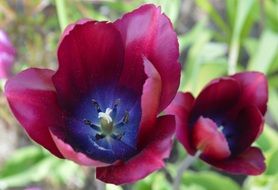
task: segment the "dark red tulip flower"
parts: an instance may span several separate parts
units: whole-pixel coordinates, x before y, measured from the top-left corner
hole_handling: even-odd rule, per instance
[[[32,139],[47,149],[57,157],[69,159],[79,164],[97,167],[96,172],[96,177],[105,182],[117,184],[130,183],[135,181],[164,166],[163,159],[168,156],[171,148],[172,137],[175,131],[175,120],[173,115],[157,116],[172,101],[178,89],[180,76],[180,66],[178,62],[178,44],[176,34],[169,19],[154,5],[144,5],[112,23],[87,20],[82,20],[67,27],[63,35],[58,48],[58,55],[59,67],[56,72],[51,70],[34,68],[25,70],[9,80],[6,85],[5,91],[11,110]]]
[[[4,31],[0,29],[0,79],[6,78],[10,77],[12,72],[11,72],[13,64],[15,59],[16,51],[10,40],[8,36]]]
[[[190,155],[194,155],[201,152],[200,158],[206,162],[214,166],[227,172],[238,174],[255,175],[261,174],[265,170],[264,157],[260,149],[256,147],[252,147],[252,144],[261,133],[264,125],[264,115],[267,109],[268,91],[267,81],[264,75],[258,72],[243,72],[231,76],[219,78],[212,81],[201,91],[199,95],[195,98],[189,93],[178,93],[171,105],[167,109],[166,113],[172,113],[176,114],[177,122],[177,127],[176,132],[177,138],[183,145]]]

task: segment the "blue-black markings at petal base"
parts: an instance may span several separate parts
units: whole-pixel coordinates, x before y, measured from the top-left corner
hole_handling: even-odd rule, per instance
[[[138,95],[127,89],[123,88],[118,89],[109,87],[105,88],[98,88],[90,94],[77,106],[75,110],[67,120],[67,136],[66,140],[77,152],[81,152],[93,159],[108,163],[112,163],[118,160],[127,160],[138,152],[136,147],[138,130],[141,118],[141,95]],[[107,108],[111,109],[112,111],[110,115],[113,121],[113,132],[107,135],[102,133],[99,115],[100,112],[105,112]]]

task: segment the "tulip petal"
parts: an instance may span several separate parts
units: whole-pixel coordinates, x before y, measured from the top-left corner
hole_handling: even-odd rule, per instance
[[[156,126],[158,130],[153,134],[153,138],[151,142],[138,154],[129,160],[125,162],[118,162],[113,165],[107,167],[103,167],[97,168],[96,173],[96,177],[101,180],[107,183],[111,183],[119,185],[120,184],[131,183],[143,178],[150,173],[163,167],[164,166],[163,159],[169,156],[172,144],[172,137],[175,130],[175,123],[174,116],[166,115],[168,116],[162,116],[158,118]]]
[[[51,78],[55,72],[47,69],[36,69],[34,68],[23,71],[14,77],[8,80],[5,87],[5,94],[10,106],[13,113],[18,120],[25,129],[29,136],[35,141],[40,144],[47,149],[52,153],[58,157],[63,158],[60,152],[57,148],[49,132],[48,127],[62,127],[63,122],[62,121],[61,111],[57,104],[56,98],[56,94]]]
[[[264,172],[266,167],[264,161],[265,159],[260,149],[255,147],[251,147],[241,154],[235,157],[231,157],[228,159],[222,161],[216,160],[210,161],[212,160],[206,160],[208,163],[218,168],[227,172],[236,174],[253,175],[259,175]]]
[[[56,88],[59,102],[64,108],[68,109],[73,108],[76,104],[80,103],[80,99],[92,92],[97,87],[108,86],[114,86],[111,84],[116,83],[121,74],[124,60],[124,48],[121,36],[118,30],[111,23],[88,21],[83,21],[70,27],[67,31],[60,43],[58,50],[59,69],[58,70],[53,77],[53,81]]]
[[[180,78],[180,71],[181,67],[178,61],[179,54],[177,36],[169,19],[163,14],[161,12],[160,8],[153,5],[148,4],[140,7],[132,12],[125,15],[114,23],[115,25],[121,33],[126,48],[125,57],[125,63],[123,73],[120,82],[124,85],[133,86],[135,91],[139,85],[140,87],[145,78],[142,58],[145,57],[154,65],[161,77],[162,85],[162,91],[160,103],[159,112],[163,110],[171,101],[174,97],[178,89]],[[133,80],[134,78],[139,80]]]
[[[248,148],[256,139],[261,133],[263,129],[264,123],[264,119],[259,109],[253,105],[245,108],[240,111],[235,122],[234,126],[230,126],[234,128],[230,130],[234,130],[234,136],[231,136],[231,140],[230,138],[229,143],[231,149],[233,153],[238,154],[242,152]]]
[[[194,126],[193,129],[193,137],[192,139],[194,144],[197,149],[202,151],[202,155],[210,158],[219,160],[222,159],[229,157],[231,153],[229,147],[228,143],[223,133],[220,128],[218,128],[215,122],[208,118],[205,118],[201,116],[197,121]]]
[[[89,166],[99,167],[109,165],[109,164],[94,160],[88,157],[84,154],[83,153],[74,151],[74,150],[70,145],[66,143],[60,138],[54,132],[50,130],[52,137],[59,150],[65,158],[73,161],[78,164]]]
[[[189,153],[193,155],[195,154],[196,150],[193,146],[189,139],[190,129],[189,123],[188,122],[188,118],[194,102],[194,98],[191,93],[186,93],[178,92],[176,96],[170,105],[165,109],[165,113],[175,115],[176,119],[176,136],[177,138],[183,145],[188,152]]]
[[[224,78],[224,77],[212,81],[203,89],[197,98],[196,98],[194,107],[192,113],[193,120],[196,121],[201,115],[206,116],[213,116],[217,114],[225,114],[229,109],[233,107],[239,99],[240,97],[240,86],[238,82],[234,79],[230,78]]]
[[[243,72],[241,73],[235,74],[235,75],[231,77],[233,78],[239,82],[241,86],[242,91],[241,93],[241,97],[239,101],[237,106],[239,110],[242,107],[250,105],[257,105],[263,116],[265,113],[267,108],[268,94],[268,83],[266,78],[264,74],[259,72]]]
[[[143,89],[143,93],[141,99],[142,116],[139,131],[138,143],[140,148],[141,147],[145,145],[148,140],[154,129],[155,131],[155,123],[157,118],[156,118],[158,111],[161,92],[161,78],[159,74],[155,68],[150,61],[145,58],[144,59],[144,64],[145,72],[148,77],[146,81],[145,82]]]

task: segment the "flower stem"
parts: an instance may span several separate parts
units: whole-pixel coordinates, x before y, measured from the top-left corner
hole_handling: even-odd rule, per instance
[[[61,31],[63,31],[67,25],[68,23],[68,21],[66,11],[65,0],[55,0],[56,7],[59,23]]]
[[[194,163],[197,158],[201,155],[202,151],[198,150],[195,154],[194,156],[188,155],[182,162],[177,172],[176,178],[174,180],[173,186],[173,190],[179,190],[180,184],[181,179],[184,172],[186,170]]]

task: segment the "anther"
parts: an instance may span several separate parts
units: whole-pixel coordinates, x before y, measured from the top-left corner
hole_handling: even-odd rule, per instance
[[[113,110],[116,109],[117,109],[117,108],[120,103],[120,99],[116,99],[113,106]]]
[[[97,101],[94,99],[90,100],[92,101],[93,106],[95,106],[95,107],[97,111],[97,112],[101,112],[103,110],[101,110],[99,105]]]
[[[121,121],[125,124],[127,124],[129,120],[129,115],[128,111],[126,111],[124,117],[123,116],[123,121]]]
[[[120,134],[112,134],[112,137],[117,140],[121,140],[122,138],[125,134],[124,132]]]
[[[106,136],[102,134],[96,134],[95,136],[96,140],[99,140],[104,138]]]
[[[92,121],[91,121],[87,119],[83,119],[83,122],[84,124],[89,126],[93,129],[99,131],[99,127],[93,124]]]

